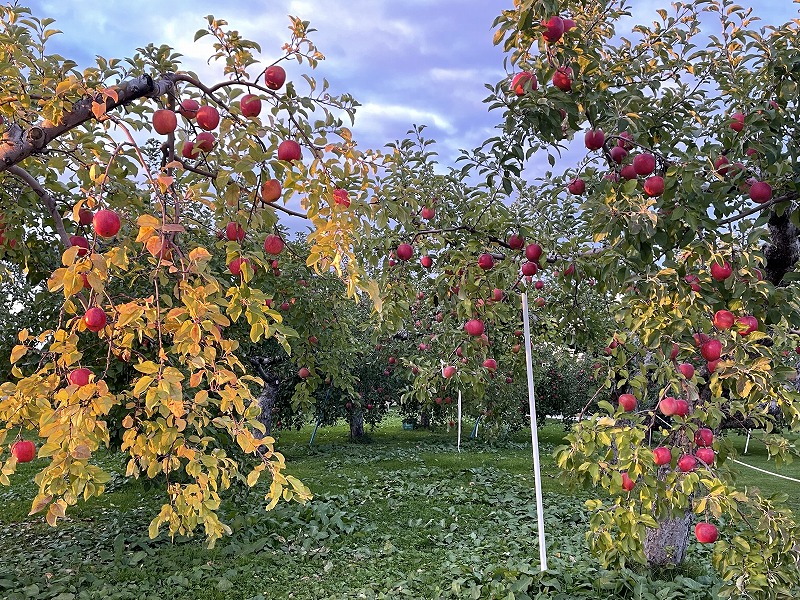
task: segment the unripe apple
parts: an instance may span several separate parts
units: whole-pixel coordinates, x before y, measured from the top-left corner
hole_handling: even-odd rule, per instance
[[[180,114],[186,118],[190,120],[195,119],[200,105],[198,101],[193,99],[186,99],[181,102],[179,109]]]
[[[448,379],[452,377],[456,372],[456,368],[453,366],[448,365],[443,368],[442,373],[443,378]]]
[[[585,193],[586,187],[585,181],[577,177],[568,184],[567,188],[570,193],[574,195],[581,195]]]
[[[628,491],[628,492],[633,490],[635,486],[635,482],[629,476],[627,472],[622,472],[622,486],[623,490]]]
[[[705,428],[700,428],[695,432],[694,439],[695,444],[700,447],[709,447],[713,444],[714,436],[712,430],[704,427]]]
[[[534,262],[538,262],[542,254],[542,247],[538,244],[534,243],[528,245],[525,250],[525,255],[528,261]]]
[[[93,227],[97,235],[107,238],[114,237],[118,232],[121,226],[121,222],[119,217],[116,212],[106,209],[101,209],[93,216]]]
[[[282,190],[281,183],[276,179],[269,179],[263,183],[260,189],[260,195],[263,202],[268,203],[277,201],[282,196]]]
[[[266,237],[264,244],[264,251],[268,254],[275,255],[279,255],[284,248],[285,244],[281,237],[275,234],[271,234]]]
[[[678,469],[683,472],[689,472],[695,470],[697,466],[697,460],[695,456],[690,454],[685,454],[678,459],[677,465]]]
[[[673,397],[669,396],[663,398],[659,403],[658,407],[662,414],[666,416],[671,416],[676,414],[677,408],[677,400]]]
[[[710,270],[712,278],[717,281],[723,281],[732,275],[732,268],[730,264],[726,261],[721,265],[716,262],[712,263]]]
[[[525,239],[522,235],[518,234],[512,234],[508,239],[507,243],[510,248],[514,250],[522,249],[525,245]]]
[[[741,132],[744,126],[744,122],[745,116],[742,112],[737,112],[732,115],[732,119],[729,124],[730,128],[737,132]]]
[[[485,253],[481,254],[478,260],[478,265],[481,269],[485,270],[489,270],[493,268],[494,264],[494,260],[491,254]]]
[[[637,174],[643,176],[650,175],[655,170],[656,164],[656,159],[652,154],[644,152],[634,157],[632,164]]]
[[[200,132],[197,136],[193,145],[195,151],[206,152],[206,153],[210,152],[213,148],[215,144],[216,138],[214,134],[209,132]]]
[[[225,231],[225,235],[228,241],[235,241],[242,242],[246,235],[245,231],[241,225],[235,222],[229,222],[226,226]]]
[[[716,526],[710,523],[704,522],[696,523],[695,530],[695,536],[699,543],[714,543],[718,538],[718,530]]]
[[[258,116],[260,114],[262,107],[262,103],[260,98],[253,94],[246,94],[239,100],[241,114],[245,117],[249,118]]]
[[[515,75],[513,79],[512,78],[511,88],[517,96],[522,96],[526,93],[528,85],[532,91],[536,91],[538,88],[538,82],[535,74],[530,72],[522,72]]]
[[[733,325],[735,318],[734,314],[727,310],[718,310],[714,315],[712,321],[713,324],[717,329],[722,330],[730,329]]]
[[[265,83],[266,87],[272,90],[276,90],[283,86],[286,78],[286,73],[282,66],[272,65],[265,70]]]
[[[541,35],[550,43],[555,43],[562,38],[564,31],[564,24],[562,19],[559,16],[555,15],[546,20],[541,23],[545,30]]]
[[[700,347],[702,357],[708,362],[718,360],[720,357],[722,349],[722,344],[720,340],[714,339],[710,339]]]
[[[654,461],[657,466],[665,465],[670,463],[672,458],[671,452],[669,448],[663,446],[659,446],[653,450]]]
[[[585,137],[585,145],[587,149],[592,150],[597,150],[603,147],[605,141],[605,137],[604,133],[601,129],[593,130],[591,129],[586,132]]]
[[[207,105],[203,105],[197,110],[196,119],[198,126],[207,131],[214,130],[219,125],[220,117],[218,110],[215,107]]]
[[[69,373],[68,377],[70,384],[80,387],[87,385],[89,383],[91,372],[88,368],[79,368],[73,370]]]
[[[470,335],[474,337],[481,336],[485,331],[484,324],[481,320],[477,319],[471,319],[465,323],[464,330]]]
[[[107,316],[103,309],[98,307],[92,307],[87,310],[83,318],[84,323],[89,330],[93,332],[98,332],[106,326],[107,320]]]
[[[757,203],[767,203],[772,197],[772,189],[769,183],[757,181],[750,186],[749,195],[752,200]]]
[[[569,67],[558,67],[553,76],[553,82],[554,86],[563,91],[567,92],[571,91],[572,85],[572,69]]]
[[[11,453],[18,463],[26,463],[32,461],[36,453],[36,446],[31,440],[20,440],[11,444]]]
[[[302,157],[302,150],[300,144],[294,140],[289,139],[281,142],[278,147],[277,154],[278,160],[285,161],[291,161],[300,160]]]
[[[690,380],[693,378],[695,371],[694,366],[688,363],[683,363],[678,366],[678,369],[685,378]]]
[[[625,393],[620,395],[618,401],[619,406],[622,407],[624,411],[629,412],[635,410],[637,402],[636,397],[632,394]]]
[[[174,132],[177,127],[177,118],[175,114],[172,110],[164,109],[154,111],[152,119],[153,127],[158,134],[165,135]]]
[[[644,183],[644,190],[646,195],[650,197],[655,197],[659,196],[664,192],[665,184],[663,177],[659,176],[651,176],[646,179]]]
[[[421,261],[420,259],[421,265],[425,268],[431,268],[433,263],[432,258],[428,255],[421,257]]]
[[[398,259],[404,261],[408,261],[413,255],[413,246],[410,244],[404,243],[397,246],[396,254]]]

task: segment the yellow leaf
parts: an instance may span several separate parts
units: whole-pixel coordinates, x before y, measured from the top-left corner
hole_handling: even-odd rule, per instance
[[[131,415],[127,415],[123,420],[122,422],[122,426],[127,429],[129,429],[134,426],[134,421]]]
[[[78,460],[90,459],[91,455],[91,451],[89,447],[84,444],[80,444],[73,449],[71,453],[72,457]]]
[[[137,220],[137,225],[140,227],[148,227],[156,229],[161,226],[161,220],[151,215],[145,214],[139,216]]]
[[[154,380],[154,378],[150,376],[142,376],[136,383],[133,389],[132,394],[138,398],[143,392],[146,389],[151,385]]]
[[[10,361],[13,364],[17,362],[20,358],[26,354],[28,349],[25,345],[15,345],[11,352]]]
[[[43,496],[38,494],[33,500],[29,516],[37,513],[44,509],[51,501],[53,496],[51,495]]]
[[[151,361],[144,361],[133,366],[138,371],[144,374],[148,374],[148,375],[157,373],[159,370],[159,366],[155,363]]]
[[[254,487],[258,481],[261,472],[257,470],[253,470],[248,474],[247,479],[247,483],[248,487]]]
[[[18,338],[20,342],[25,342],[29,337],[29,333],[28,329],[22,329],[18,334]]]
[[[211,253],[203,247],[198,247],[189,252],[189,259],[194,262],[205,262],[211,259],[212,257]]]

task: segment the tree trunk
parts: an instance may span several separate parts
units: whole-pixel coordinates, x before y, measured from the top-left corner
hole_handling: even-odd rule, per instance
[[[268,366],[277,360],[273,357],[269,358],[263,357],[251,357],[251,361],[254,365],[260,376],[264,382],[264,386],[260,394],[257,399],[261,412],[257,418],[266,428],[265,435],[270,435],[272,426],[272,412],[276,402],[279,385],[279,381],[274,374],[267,370]],[[262,437],[260,432],[256,430],[253,434],[257,437]]]
[[[426,411],[422,411],[420,416],[419,423],[420,428],[430,428],[430,412]]]
[[[674,518],[661,521],[658,528],[647,530],[644,547],[645,555],[650,566],[662,566],[678,565],[684,560],[688,546],[690,526],[692,515],[688,510],[683,517]]]
[[[351,439],[356,440],[363,438],[364,434],[364,422],[363,413],[361,410],[357,410],[352,413],[350,420],[350,435]]]

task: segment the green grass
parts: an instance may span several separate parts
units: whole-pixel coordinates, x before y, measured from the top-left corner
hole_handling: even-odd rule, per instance
[[[105,496],[76,506],[55,530],[27,514],[34,491],[32,479],[41,461],[21,466],[10,487],[0,489],[0,597],[10,600],[26,598],[147,600],[393,598],[640,598],[647,589],[663,598],[713,598],[720,581],[708,569],[708,549],[692,543],[693,567],[687,572],[665,572],[655,575],[636,570],[604,571],[586,551],[584,536],[587,516],[582,506],[584,496],[567,493],[556,475],[551,453],[564,433],[559,423],[540,429],[550,571],[542,577],[538,567],[538,546],[529,432],[525,430],[498,444],[465,440],[459,454],[454,431],[404,431],[395,416],[371,433],[371,444],[352,444],[344,426],[322,429],[310,447],[311,428],[279,434],[278,447],[288,458],[290,470],[314,490],[315,500],[307,505],[283,504],[270,513],[263,511],[263,485],[254,490],[234,490],[224,506],[224,516],[235,532],[209,551],[200,539],[147,539],[147,526],[163,499],[159,486],[114,477]],[[800,486],[739,467],[742,482],[767,492],[788,491],[797,501]],[[769,469],[763,445],[753,440],[744,462]],[[104,467],[120,473],[125,459],[114,454],[97,457]],[[800,479],[800,460],[781,471]],[[743,447],[744,437],[730,437],[736,447]]]

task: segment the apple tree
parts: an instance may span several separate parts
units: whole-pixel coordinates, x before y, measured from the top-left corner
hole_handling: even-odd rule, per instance
[[[796,375],[793,354],[800,341],[800,307],[798,303],[799,213],[798,145],[798,23],[765,24],[751,11],[726,0],[681,2],[652,14],[652,22],[628,27],[630,4],[624,0],[582,1],[521,0],[497,18],[495,41],[508,51],[509,78],[494,87],[487,102],[504,116],[498,135],[473,154],[472,167],[483,171],[490,182],[506,191],[533,186],[531,212],[545,207],[574,214],[579,224],[558,248],[607,295],[618,329],[607,341],[609,380],[619,386],[619,402],[606,403],[575,425],[556,458],[568,478],[601,492],[587,504],[592,514],[588,542],[604,565],[682,563],[692,527],[700,543],[714,543],[712,562],[726,583],[724,594],[776,598],[793,598],[800,583],[800,529],[780,495],[771,497],[736,485],[729,460],[736,454],[720,428],[726,421],[753,423],[778,466],[798,451],[782,433],[800,428],[800,398],[791,381]],[[529,173],[541,174],[538,156],[561,168],[533,182]],[[655,451],[648,447],[648,432],[655,422],[664,428],[654,434]]]
[[[353,239],[372,210],[365,199],[372,184],[375,157],[358,152],[349,129],[356,103],[348,94],[336,95],[306,72],[324,58],[309,37],[314,30],[302,19],[290,18],[287,43],[273,57],[212,15],[195,38],[210,51],[211,82],[182,67],[181,56],[168,46],[147,45],[126,60],[97,58],[94,65],[82,66],[47,49],[58,32],[51,19],[34,16],[28,8],[7,4],[0,7],[0,73],[2,77],[0,160],[3,264],[17,277],[26,277],[34,293],[48,292],[55,301],[40,313],[51,317],[18,330],[10,353],[11,377],[0,385],[0,483],[8,484],[18,464],[8,447],[27,430],[42,438],[37,457],[45,462],[35,479],[38,490],[31,509],[54,525],[77,500],[100,494],[111,476],[91,461],[95,450],[110,443],[111,429],[118,428],[121,449],[129,455],[126,476],[163,479],[168,500],[151,524],[150,533],[191,534],[200,526],[211,543],[229,530],[216,513],[224,490],[239,482],[253,487],[263,475],[269,480],[268,508],[282,499],[306,501],[310,490],[285,472],[285,462],[260,421],[256,391],[266,389],[251,359],[273,355],[270,343],[290,354],[302,381],[294,388],[294,403],[308,406],[318,383],[328,375],[349,390],[354,381],[338,358],[347,348],[346,331],[331,326],[329,354],[313,350],[327,333],[318,333],[313,293],[346,307],[362,282],[362,272],[353,252]],[[292,217],[310,226],[305,243],[289,241],[285,222]]]

